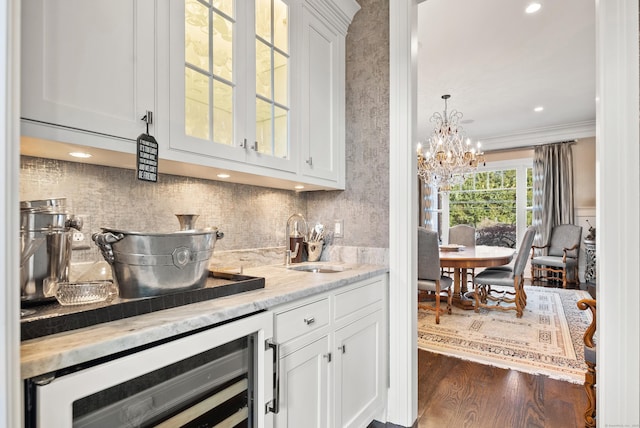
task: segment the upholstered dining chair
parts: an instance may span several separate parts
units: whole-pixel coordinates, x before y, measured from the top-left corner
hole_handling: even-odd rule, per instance
[[[440,322],[440,313],[444,312],[440,307],[441,294],[445,293],[447,297],[447,305],[446,312],[451,314],[452,294],[451,290],[452,284],[452,279],[441,275],[440,264],[438,233],[418,226],[418,274],[417,287],[419,291],[433,294],[435,298],[435,307],[431,305],[419,301],[418,306],[420,309],[435,310],[436,324]]]
[[[448,242],[451,244],[456,244],[463,245],[467,247],[475,247],[476,243],[476,230],[474,227],[467,225],[457,225],[449,228],[449,237]]]
[[[578,265],[578,261],[580,245],[582,234],[582,227],[570,224],[556,225],[552,230],[549,242],[543,246],[538,246],[532,245],[531,262],[531,275],[533,281],[540,279],[555,280],[559,279],[553,275],[561,274],[563,288],[566,288],[568,283],[579,284]],[[546,255],[536,255],[536,250],[546,250]]]
[[[450,228],[449,231],[448,243],[451,244],[464,245],[465,247],[469,247],[474,248],[476,245],[476,230],[473,226],[466,225],[460,224],[462,225],[456,225]],[[470,269],[472,270],[467,270],[467,274],[471,276],[470,280],[468,279],[473,285],[474,269]],[[453,270],[445,270],[448,276],[451,276]]]
[[[584,356],[587,367],[587,371],[585,374],[585,380],[584,385],[588,401],[586,410],[584,415],[586,427],[596,427],[596,403],[595,386],[597,382],[596,377],[596,344],[594,340],[594,335],[596,331],[596,299],[583,299],[577,302],[578,308],[582,310],[590,309],[592,316],[592,320],[583,337],[584,345]]]
[[[494,309],[503,311],[514,310],[518,318],[522,317],[526,302],[527,297],[524,288],[524,271],[528,258],[528,252],[521,250],[517,256],[512,271],[506,270],[489,269],[482,271],[474,277],[475,289],[474,295],[475,301],[475,311],[478,312],[481,307],[489,309]],[[522,249],[531,247],[535,234],[535,228],[529,227],[525,233],[520,248]],[[492,286],[502,286],[513,287],[514,291],[493,289]]]

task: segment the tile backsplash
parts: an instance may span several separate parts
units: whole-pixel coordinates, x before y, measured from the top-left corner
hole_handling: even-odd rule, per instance
[[[167,232],[179,230],[179,224],[175,214],[181,213],[200,214],[195,227],[215,226],[226,235],[216,243],[216,252],[234,250],[285,246],[285,223],[291,214],[299,212],[305,214],[307,206],[306,194],[282,190],[208,180],[160,174],[156,184],[137,180],[133,170],[22,156],[20,176],[20,200],[29,200],[66,197],[71,213],[85,216],[89,219],[84,231],[88,237],[102,227],[108,227],[134,231],[155,232]],[[73,261],[100,260],[101,256],[95,244],[90,240],[90,250],[74,250]]]

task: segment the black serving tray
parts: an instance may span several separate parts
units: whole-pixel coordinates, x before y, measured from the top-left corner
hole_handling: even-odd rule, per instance
[[[213,299],[253,290],[264,288],[265,284],[264,278],[219,272],[210,272],[205,288],[181,291],[175,293],[145,298],[133,299],[125,299],[117,298],[109,303],[104,302],[92,304],[68,306],[62,306],[57,302],[33,308],[36,312],[21,319],[21,341],[28,340],[62,332],[69,331],[108,322]]]

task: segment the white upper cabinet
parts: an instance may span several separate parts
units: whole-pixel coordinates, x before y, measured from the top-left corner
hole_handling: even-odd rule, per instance
[[[22,154],[69,160],[67,143],[105,150],[89,162],[135,169],[136,138],[147,128],[142,119],[148,110],[154,113],[149,131],[159,143],[160,172],[213,179],[219,171],[233,172],[231,181],[289,189],[303,183],[305,190],[343,189],[345,184],[345,37],[350,22],[359,7],[354,0],[185,0],[23,0],[22,5],[22,133],[23,137]]]
[[[301,148],[302,154],[301,173],[310,180],[317,179],[335,187],[344,188],[345,172],[345,90],[344,86],[345,62],[344,34],[340,34],[338,27],[319,17],[313,9],[305,6],[303,16],[302,48],[301,101]]]
[[[87,132],[113,138],[113,145],[122,151],[122,139],[126,139],[131,151],[135,150],[134,140],[146,129],[141,119],[147,110],[155,110],[155,0],[120,0],[100,1],[68,0],[23,0],[22,5],[22,48],[21,79],[23,134],[37,134],[47,129],[53,130],[51,134],[34,135],[40,137],[49,135],[63,139],[66,131],[71,134]]]

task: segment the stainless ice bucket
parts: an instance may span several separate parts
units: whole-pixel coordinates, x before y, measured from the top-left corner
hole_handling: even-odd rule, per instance
[[[118,285],[120,298],[133,298],[148,297],[190,289],[200,288],[205,285],[208,274],[208,264],[213,253],[216,241],[224,236],[216,227],[201,229],[194,229],[168,233],[144,233],[102,228],[102,232],[93,234],[92,238],[99,247],[105,260],[111,265],[113,277]]]
[[[51,300],[54,297],[47,297],[47,290],[56,283],[67,281],[71,257],[71,248],[72,228],[80,230],[82,225],[71,215],[66,212],[66,204],[64,198],[30,201],[21,201],[20,206],[20,242],[21,246],[20,263],[20,277],[21,299],[22,303],[33,303]]]

